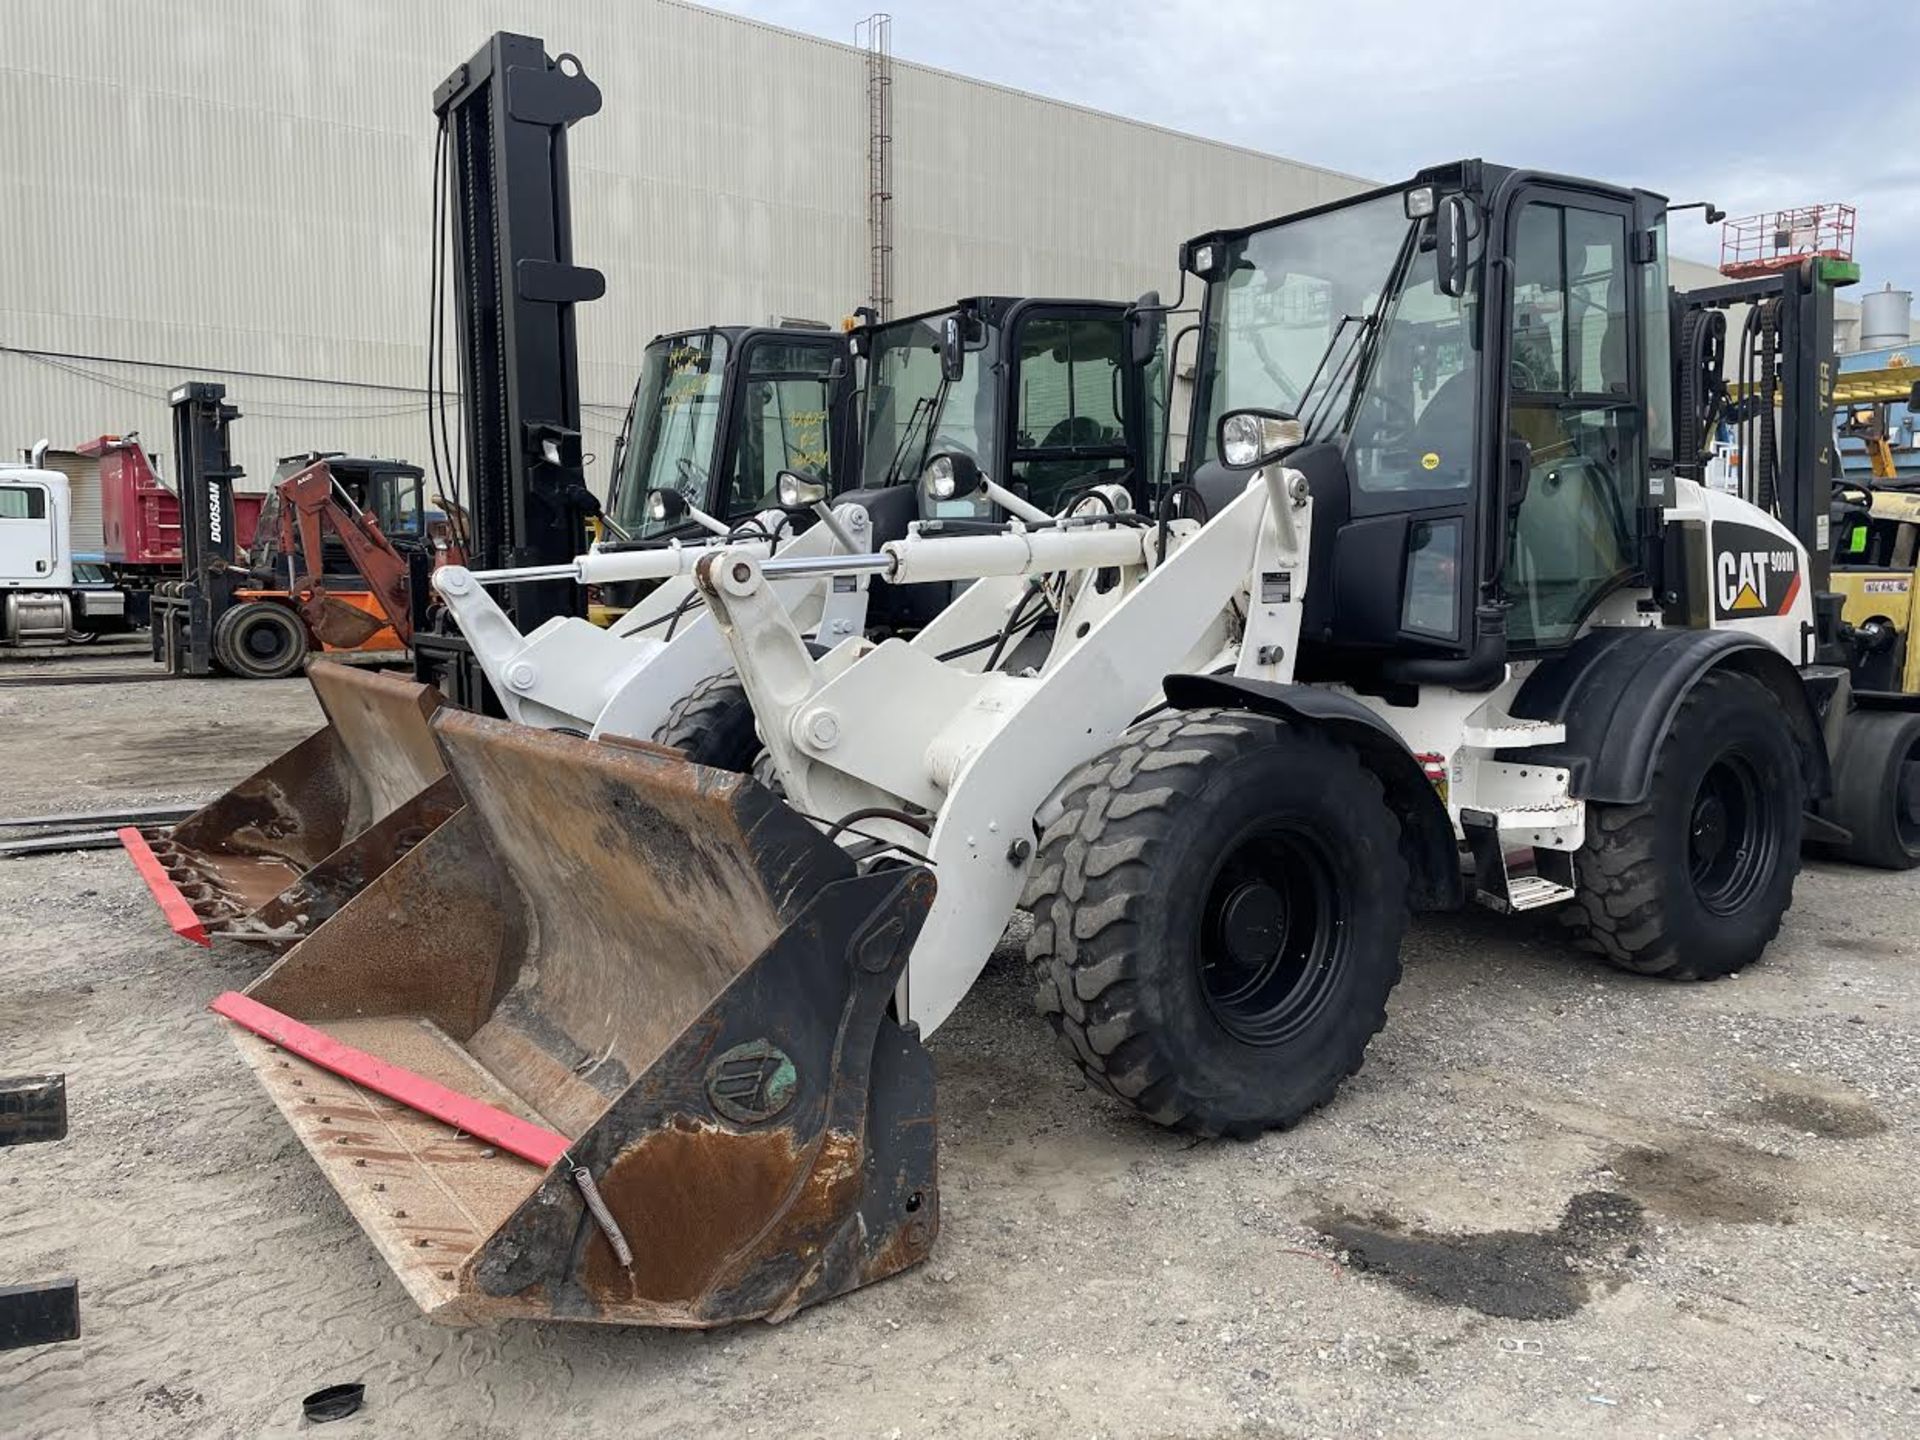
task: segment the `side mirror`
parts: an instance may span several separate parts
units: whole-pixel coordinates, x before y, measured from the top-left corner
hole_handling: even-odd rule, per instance
[[[782,470],[777,477],[777,494],[781,508],[792,511],[808,510],[827,499],[827,486],[815,478],[792,470]]]
[[[656,524],[673,524],[685,519],[690,511],[689,502],[679,491],[666,488],[656,488],[647,493],[647,516]]]
[[[1238,410],[1223,415],[1217,429],[1217,451],[1222,462],[1230,468],[1251,469],[1271,463],[1304,442],[1304,428],[1297,418],[1278,412],[1255,410]]]
[[[940,356],[941,377],[945,383],[956,383],[963,377],[965,368],[964,325],[961,317],[955,313],[945,318],[941,337]]]
[[[923,473],[922,482],[926,494],[936,502],[968,498],[985,490],[985,481],[976,463],[971,457],[959,452],[946,452],[934,456]]]
[[[1455,192],[1446,196],[1440,205],[1434,219],[1437,284],[1442,294],[1457,298],[1466,292],[1468,276],[1469,205],[1464,195]]]
[[[1164,316],[1158,291],[1148,291],[1141,295],[1126,314],[1129,363],[1136,369],[1143,369],[1152,362],[1159,350],[1164,327]]]

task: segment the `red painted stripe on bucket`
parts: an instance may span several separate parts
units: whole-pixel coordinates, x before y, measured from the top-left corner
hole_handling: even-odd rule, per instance
[[[132,827],[123,827],[116,832],[123,847],[175,933],[188,940],[210,948],[211,942],[203,923],[188,901],[173,883],[166,870],[138,830]]]
[[[305,1060],[542,1167],[550,1167],[566,1153],[569,1142],[565,1136],[530,1123],[486,1103],[441,1086],[437,1082],[348,1045],[235,991],[216,996],[209,1009]]]

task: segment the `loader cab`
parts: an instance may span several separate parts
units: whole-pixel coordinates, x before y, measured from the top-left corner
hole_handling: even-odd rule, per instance
[[[615,453],[608,513],[621,532],[635,539],[694,538],[706,531],[690,512],[696,510],[735,526],[778,504],[778,477],[783,470],[818,475],[834,492],[847,487],[855,473],[849,415],[854,386],[848,344],[843,334],[810,324],[793,323],[776,327],[714,327],[659,336],[644,351],[642,368]],[[649,498],[656,491],[676,492],[687,504],[688,514],[651,515]]]
[[[1404,699],[1423,683],[1485,689],[1500,682],[1507,659],[1554,652],[1572,643],[1596,607],[1621,588],[1644,580],[1657,517],[1648,485],[1654,462],[1670,465],[1671,439],[1664,200],[1652,194],[1470,161],[1423,171],[1411,180],[1254,227],[1199,236],[1182,248],[1182,266],[1207,284],[1191,421],[1193,485],[1215,510],[1242,491],[1253,470],[1229,465],[1219,449],[1221,419],[1240,410],[1299,419],[1305,438],[1284,460],[1306,476],[1316,501],[1298,675]]]
[[[853,333],[865,374],[861,403],[865,492],[912,486],[920,520],[997,518],[984,495],[938,502],[919,492],[919,482],[934,456],[961,453],[1008,490],[1051,512],[1079,489],[1116,482],[1130,490],[1137,509],[1149,509],[1157,487],[1153,469],[1164,418],[1159,361],[1137,366],[1130,357],[1127,305],[1117,302],[1044,298],[972,297],[945,308],[866,327]]]
[[[271,574],[285,570],[280,517],[284,500],[281,483],[321,460],[326,461],[341,495],[353,510],[372,515],[386,539],[400,552],[427,548],[429,527],[440,515],[426,506],[424,469],[406,461],[333,452],[308,451],[279,458],[272,486],[265,498],[248,556],[250,568]],[[322,536],[323,574],[349,590],[364,582],[343,542],[329,530]]]

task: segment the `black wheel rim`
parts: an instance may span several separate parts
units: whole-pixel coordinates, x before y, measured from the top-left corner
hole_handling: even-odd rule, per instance
[[[271,621],[264,620],[247,627],[240,637],[241,649],[249,660],[261,665],[270,665],[284,658],[290,649],[290,638],[281,626]]]
[[[1242,1043],[1265,1047],[1285,1044],[1313,1023],[1328,1000],[1344,957],[1347,928],[1346,898],[1324,845],[1314,836],[1295,826],[1267,823],[1248,830],[1227,848],[1211,879],[1201,911],[1198,953],[1201,988],[1209,1011],[1224,1030]]]
[[[1778,802],[1761,783],[1753,763],[1744,753],[1731,752],[1718,758],[1704,773],[1695,792],[1688,819],[1687,852],[1690,879],[1700,903],[1713,914],[1735,914],[1751,900],[1773,870],[1779,840],[1774,808]]]

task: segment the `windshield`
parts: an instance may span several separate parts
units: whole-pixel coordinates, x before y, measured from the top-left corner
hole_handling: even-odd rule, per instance
[[[1411,228],[1398,191],[1247,234],[1227,243],[1228,278],[1211,286],[1199,368],[1204,422],[1196,439],[1201,459],[1209,457],[1221,415],[1240,408],[1276,410],[1302,418],[1312,439],[1342,439],[1356,485],[1363,492],[1448,489],[1469,484],[1477,364],[1473,330],[1475,291],[1455,298],[1439,292],[1432,250],[1407,252]]]
[[[874,332],[868,361],[863,484],[875,488],[917,479],[931,454],[961,450],[987,470],[993,463],[977,413],[983,357],[971,352],[962,379],[949,383],[941,378],[940,343],[946,312],[883,327]]]
[[[714,461],[723,394],[728,341],[716,331],[658,339],[647,345],[615,477],[613,519],[623,530],[637,536],[653,535],[671,527],[647,519],[646,495],[653,489],[675,489],[693,505],[706,510],[711,503],[710,469]]]

